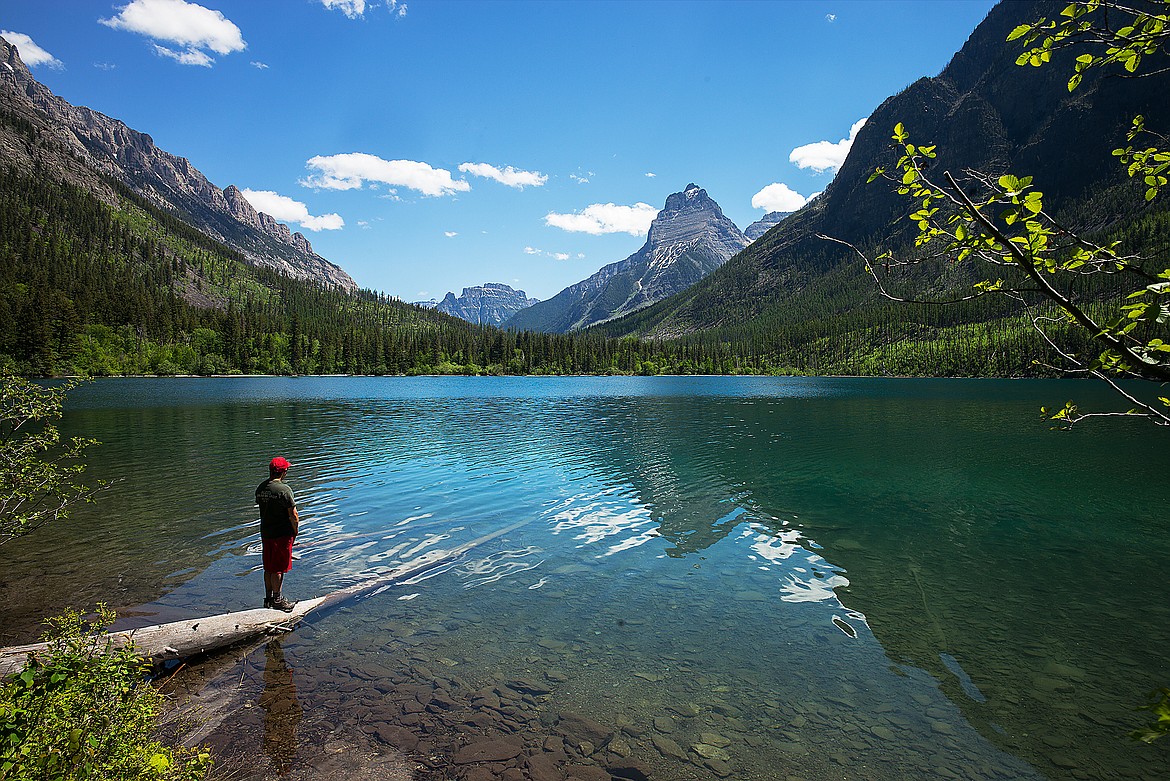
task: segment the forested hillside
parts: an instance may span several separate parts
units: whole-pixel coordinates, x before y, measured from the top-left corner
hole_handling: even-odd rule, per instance
[[[242,256],[109,180],[120,206],[115,208],[76,185],[56,181],[44,171],[22,172],[10,166],[0,168],[0,370],[32,375],[88,374],[265,373],[492,373],[723,372],[760,370],[758,363],[739,361],[718,344],[702,350],[697,347],[613,339],[510,332],[479,326],[368,291],[350,294],[246,264]]]

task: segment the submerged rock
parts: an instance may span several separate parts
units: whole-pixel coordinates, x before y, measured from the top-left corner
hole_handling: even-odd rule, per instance
[[[570,713],[562,713],[557,723],[557,731],[563,735],[575,746],[579,746],[583,743],[590,743],[594,748],[606,746],[614,733],[613,729],[586,717]]]
[[[696,743],[691,745],[691,749],[703,759],[719,759],[725,761],[729,761],[731,757],[729,753],[726,749],[704,743]]]
[[[673,732],[675,728],[674,720],[668,716],[658,716],[653,719],[654,728],[660,732],[669,734]]]
[[[625,781],[649,781],[651,777],[651,771],[649,767],[640,761],[629,759],[609,763],[606,767],[607,772],[613,777]]]
[[[518,740],[506,738],[493,739],[476,741],[460,749],[453,758],[453,762],[458,765],[468,764],[480,762],[499,762],[513,759],[523,751],[523,744]]]
[[[687,761],[687,757],[686,753],[678,743],[672,739],[663,735],[655,734],[652,738],[652,744],[663,756],[680,761]]]

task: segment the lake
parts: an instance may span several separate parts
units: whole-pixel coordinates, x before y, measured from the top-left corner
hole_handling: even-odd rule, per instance
[[[180,715],[172,731],[211,745],[240,778],[383,778],[636,779],[1143,779],[1168,778],[1170,739],[1147,747],[1129,740],[1149,691],[1170,683],[1170,606],[1166,583],[1170,520],[1163,481],[1170,472],[1170,431],[1114,417],[1055,432],[1039,416],[1041,405],[1115,406],[1107,390],[1085,382],[701,377],[649,378],[278,378],[98,380],[73,391],[62,431],[102,440],[91,452],[90,477],[120,480],[72,517],[5,546],[0,586],[0,643],[33,640],[39,618],[67,607],[109,602],[128,626],[260,606],[263,597],[254,491],[273,455],[288,457],[303,524],[285,594],[304,599],[371,578],[393,566],[507,530],[429,572],[322,615],[276,641],[185,666],[165,683]]]

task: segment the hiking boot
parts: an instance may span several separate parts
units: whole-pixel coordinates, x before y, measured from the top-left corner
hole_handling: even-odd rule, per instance
[[[264,598],[263,607],[266,609],[272,609],[272,597],[267,596]]]
[[[281,595],[277,595],[269,600],[269,607],[272,609],[280,610],[284,612],[292,612],[296,603],[287,599]]]

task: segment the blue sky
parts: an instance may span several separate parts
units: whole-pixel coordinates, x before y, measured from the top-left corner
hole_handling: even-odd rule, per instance
[[[693,181],[706,189],[741,230],[772,208],[791,208],[830,182],[852,131],[882,101],[919,78],[938,74],[994,3],[990,0],[808,0],[729,2],[482,2],[414,0],[0,0],[0,33],[17,45],[36,77],[69,102],[90,107],[151,135],[160,148],[187,158],[220,188],[235,184],[260,208],[307,235],[317,252],[347,270],[360,285],[416,301],[490,281],[507,283],[543,300],[640,248],[651,218],[669,195]]]

